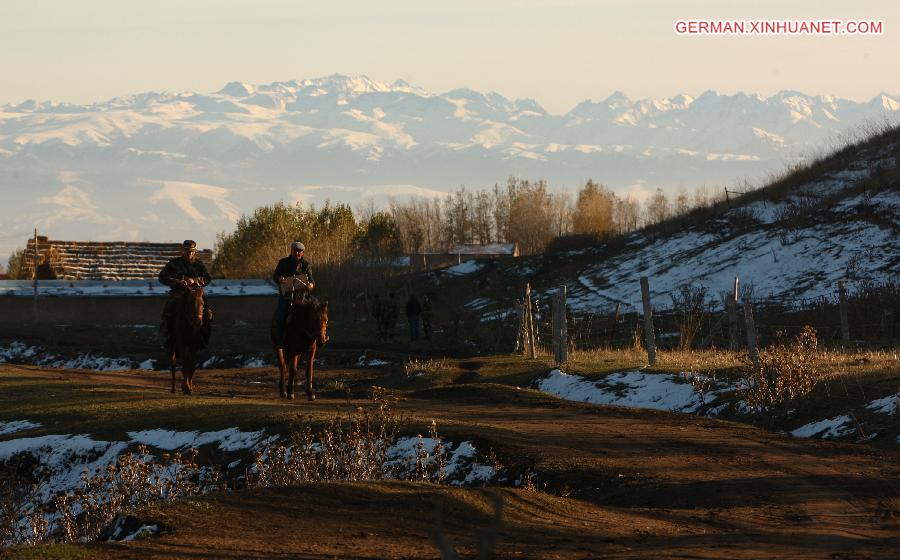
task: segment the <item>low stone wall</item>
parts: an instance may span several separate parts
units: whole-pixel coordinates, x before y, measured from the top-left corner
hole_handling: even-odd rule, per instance
[[[7,325],[35,323],[35,311],[38,324],[69,325],[158,325],[165,300],[165,296],[129,297],[103,296],[99,297],[38,297],[36,306],[34,298],[6,296],[0,298],[0,324]],[[276,302],[275,296],[209,296],[208,301],[214,312],[214,322],[220,324],[232,324],[239,322],[256,325],[269,325]]]

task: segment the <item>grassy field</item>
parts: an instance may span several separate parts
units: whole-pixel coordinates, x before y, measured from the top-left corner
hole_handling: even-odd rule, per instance
[[[273,558],[435,558],[441,541],[464,556],[476,557],[480,541],[502,558],[721,558],[888,557],[900,544],[900,455],[895,446],[826,442],[786,437],[750,425],[683,414],[570,402],[527,388],[554,367],[547,355],[532,361],[516,355],[446,357],[432,351],[411,352],[399,342],[363,345],[347,343],[326,348],[316,380],[320,398],[314,402],[278,400],[273,367],[200,370],[193,396],[168,393],[168,372],[56,370],[22,365],[0,365],[0,421],[29,420],[42,427],[0,437],[0,441],[51,434],[87,434],[96,439],[127,441],[127,432],[154,429],[207,432],[232,428],[282,436],[307,426],[318,430],[333,418],[370,405],[373,386],[387,387],[398,397],[397,410],[407,419],[400,431],[408,436],[426,432],[432,419],[447,441],[468,441],[502,465],[505,479],[485,488],[450,488],[429,483],[387,482],[309,484],[280,488],[242,489],[144,508],[133,514],[164,527],[159,535],[140,541],[97,545],[57,545],[4,550],[0,555],[11,558]],[[831,376],[804,401],[795,422],[824,418],[852,401],[858,407],[873,398],[896,391],[900,377],[895,354],[886,353],[826,356],[835,366]],[[675,373],[692,369],[732,379],[739,375],[740,357],[730,352],[661,352],[657,366],[644,372]],[[594,379],[645,365],[640,351],[575,352],[563,370]],[[200,449],[200,463],[222,466],[251,459],[247,450],[228,453],[208,444]],[[390,362],[380,367],[354,366],[360,354]],[[500,524],[493,524],[495,502],[501,504]]]

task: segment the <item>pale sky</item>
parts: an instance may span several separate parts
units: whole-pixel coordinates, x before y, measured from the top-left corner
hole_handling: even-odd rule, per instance
[[[151,90],[213,92],[231,80],[259,83],[318,77],[336,73],[360,75],[387,82],[402,78],[435,94],[459,87],[498,92],[510,98],[532,97],[553,113],[564,113],[584,99],[600,100],[619,89],[632,98],[669,96],[684,92],[695,96],[710,88],[726,94],[741,91],[770,95],[784,89],[866,100],[881,92],[900,95],[900,1],[850,2],[844,0],[727,2],[723,0],[505,0],[304,2],[285,0],[152,0],[3,0],[0,4],[0,104],[18,103],[29,98],[84,103]],[[690,18],[883,20],[884,32],[881,36],[776,37],[687,37],[674,34],[674,21]]]

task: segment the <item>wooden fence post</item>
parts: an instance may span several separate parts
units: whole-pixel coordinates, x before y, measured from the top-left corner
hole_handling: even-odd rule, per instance
[[[524,353],[525,345],[525,333],[524,310],[524,299],[521,303],[517,301],[515,305],[516,313],[517,334],[514,349],[514,353],[517,353],[521,351]]]
[[[645,342],[648,356],[648,363],[655,366],[656,358],[655,336],[652,315],[652,308],[650,300],[649,283],[648,277],[640,277],[640,282],[642,295],[644,316]]]
[[[734,284],[734,289],[728,301],[729,333],[729,345],[731,350],[735,350],[739,347],[738,334],[737,304],[739,297],[739,278],[735,275]]]
[[[757,336],[750,301],[744,303],[743,307],[747,339],[748,353],[749,358],[754,365],[758,367],[759,365],[759,355],[757,345]]]
[[[849,325],[847,309],[847,300],[846,285],[844,280],[838,280],[839,303],[840,319],[841,323],[842,339],[843,344],[845,347],[849,347],[850,339]]]
[[[533,321],[531,288],[529,282],[526,286],[524,311],[526,327],[526,338],[525,342],[526,346],[526,354],[532,359],[536,357],[534,325]]]
[[[554,299],[553,314],[552,318],[553,324],[553,347],[555,360],[557,364],[564,364],[567,360],[567,347],[568,343],[567,338],[566,301],[566,289],[565,285],[561,285]]]

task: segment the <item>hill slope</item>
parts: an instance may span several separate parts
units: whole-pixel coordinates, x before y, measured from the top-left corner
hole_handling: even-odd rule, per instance
[[[601,312],[621,303],[632,310],[640,309],[639,276],[649,276],[654,306],[670,307],[669,294],[683,284],[704,285],[712,295],[729,289],[737,275],[745,287],[751,285],[753,297],[792,303],[835,295],[839,279],[848,279],[852,284],[897,282],[900,260],[900,129],[895,128],[858,145],[853,145],[805,169],[801,169],[768,186],[713,209],[702,210],[632,234],[623,239],[566,252],[552,253],[485,267],[469,267],[473,272],[461,276],[467,281],[500,273],[504,280],[490,284],[507,287],[500,293],[482,293],[470,307],[493,311],[512,301],[511,290],[531,281],[541,296],[554,292],[560,284],[566,284],[569,304],[576,310]]]

